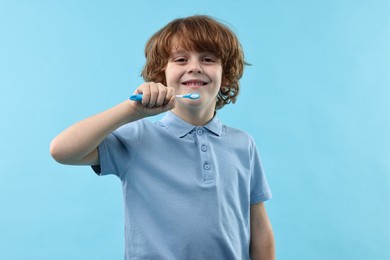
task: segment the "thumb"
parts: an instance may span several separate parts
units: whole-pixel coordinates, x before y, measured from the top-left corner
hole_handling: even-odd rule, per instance
[[[172,96],[169,101],[164,107],[166,108],[166,111],[170,110],[174,108],[176,104],[176,100],[175,96]]]

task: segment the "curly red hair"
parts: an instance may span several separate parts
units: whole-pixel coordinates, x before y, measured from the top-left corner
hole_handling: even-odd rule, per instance
[[[160,82],[166,85],[165,73],[165,69],[172,51],[172,44],[177,45],[187,50],[201,52],[208,52],[212,53],[221,59],[223,71],[222,85],[217,98],[216,105],[216,109],[220,109],[225,105],[231,103],[235,103],[240,88],[239,81],[242,76],[245,63],[243,51],[240,43],[237,37],[228,27],[208,16],[202,15],[197,15],[184,18],[179,18],[172,21],[153,35],[148,41],[145,47],[145,52],[146,62],[142,72],[143,78],[147,81]]]

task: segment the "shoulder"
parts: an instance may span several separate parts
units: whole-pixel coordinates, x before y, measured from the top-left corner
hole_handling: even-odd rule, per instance
[[[226,148],[228,147],[232,148],[237,152],[243,156],[245,155],[251,157],[257,152],[257,149],[254,137],[246,131],[233,127],[227,125],[223,125],[222,128],[221,138]]]
[[[243,130],[233,127],[223,124],[222,127],[222,135],[226,138],[232,139],[241,142],[239,143],[244,143],[248,144],[253,145],[255,144],[253,136],[247,132]]]
[[[153,127],[154,123],[149,120],[144,118],[133,122],[128,123],[120,127],[113,132],[116,134],[124,134],[135,131],[143,131]]]
[[[113,132],[112,132],[111,136],[123,141],[138,140],[139,140],[144,136],[154,135],[153,134],[155,127],[154,123],[147,119],[141,119],[136,121],[128,123],[120,127]]]

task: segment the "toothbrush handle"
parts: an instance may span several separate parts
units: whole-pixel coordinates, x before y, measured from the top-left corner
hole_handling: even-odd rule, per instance
[[[136,95],[131,95],[130,98],[130,100],[135,101],[142,101],[142,99],[143,95],[141,94],[134,94]]]
[[[143,94],[133,94],[135,95],[131,95],[129,99],[133,101],[136,101],[141,102],[143,97]],[[176,97],[181,97],[185,98],[184,96],[180,95],[176,95]]]
[[[143,94],[134,94],[136,95],[131,95],[129,99],[133,101],[136,101],[141,102],[142,100]],[[192,97],[188,96],[192,94],[189,94],[185,95],[177,95],[174,97],[179,98],[183,98],[196,99],[199,97],[195,98],[190,98]]]

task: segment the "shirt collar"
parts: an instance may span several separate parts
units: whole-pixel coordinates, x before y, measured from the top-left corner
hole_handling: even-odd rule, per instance
[[[185,121],[170,111],[168,111],[165,115],[161,120],[161,121],[168,129],[170,131],[175,135],[180,138],[184,137],[185,136],[196,128],[196,126],[194,126]],[[222,124],[216,116],[214,116],[213,119],[204,126],[206,129],[218,136],[220,136],[222,131]]]

